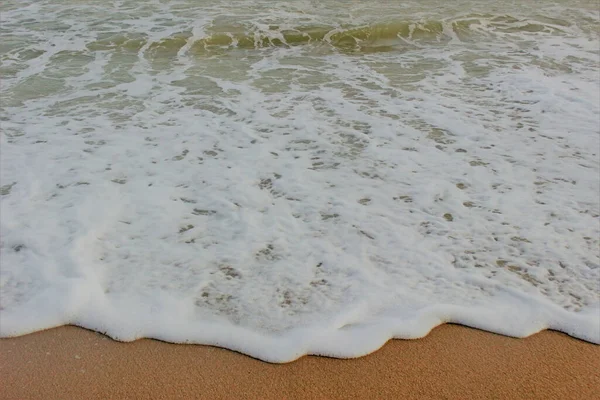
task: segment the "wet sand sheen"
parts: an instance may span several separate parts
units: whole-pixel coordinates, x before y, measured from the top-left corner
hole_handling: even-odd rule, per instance
[[[100,334],[71,326],[57,328],[20,337],[0,340],[0,371],[3,383],[0,395],[1,399],[69,399],[174,398],[247,399],[340,398],[457,398],[486,399],[491,398],[590,399],[597,395],[600,384],[600,346],[577,340],[559,332],[545,331],[525,339],[511,338],[461,326],[447,324],[434,329],[427,337],[417,340],[392,340],[377,352],[362,358],[346,360],[309,356],[287,364],[268,364],[234,352],[214,347],[193,345],[177,345],[146,339],[130,343],[115,342]]]

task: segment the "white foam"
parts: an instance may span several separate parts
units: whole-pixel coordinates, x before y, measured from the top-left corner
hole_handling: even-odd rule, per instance
[[[179,343],[203,343],[226,347],[272,362],[287,362],[308,353],[353,358],[374,351],[391,338],[420,338],[440,323],[455,322],[519,338],[552,328],[600,344],[599,163],[598,35],[590,27],[599,17],[582,2],[557,12],[554,6],[493,11],[496,16],[475,14],[486,5],[466,2],[453,11],[421,2],[375,7],[365,1],[343,11],[333,3],[287,5],[262,2],[200,6],[187,2],[152,4],[123,1],[120,12],[106,17],[104,8],[43,3],[5,5],[2,29],[13,32],[15,44],[1,50],[3,99],[0,169],[1,201],[0,336],[14,336],[65,324],[77,324],[125,341],[148,337]],[[444,22],[439,39],[402,38],[387,51],[354,51],[332,47],[331,37],[340,30],[402,19],[421,24],[431,19]],[[197,51],[195,45],[218,30],[235,29],[285,42],[284,30],[305,26],[331,26],[331,31],[322,42],[252,49],[225,46]],[[476,19],[466,34],[452,30],[457,22]],[[182,44],[155,48],[178,34],[186,38]],[[123,38],[142,38],[139,44],[122,45]]]

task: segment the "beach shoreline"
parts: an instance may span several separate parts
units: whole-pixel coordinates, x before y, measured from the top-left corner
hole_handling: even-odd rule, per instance
[[[0,339],[0,372],[4,383],[0,393],[1,399],[99,399],[104,398],[119,399],[208,398],[212,399],[243,398],[285,399],[308,398],[318,399],[355,398],[544,398],[579,399],[592,398],[600,384],[600,347],[555,331],[544,331],[527,338],[517,339],[458,325],[445,324],[436,328],[424,338],[412,340],[391,340],[375,353],[355,359],[338,359],[308,355],[287,364],[270,364],[233,351],[210,346],[175,344],[149,339],[125,343],[115,341],[99,333],[72,326],[65,326],[18,337]]]

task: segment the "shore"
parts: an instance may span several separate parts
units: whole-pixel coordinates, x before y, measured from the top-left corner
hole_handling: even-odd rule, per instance
[[[282,365],[270,364],[227,350],[208,346],[172,344],[145,339],[130,343],[116,342],[98,333],[71,326],[57,328],[20,337],[0,340],[0,370],[1,378],[0,399],[295,399],[299,398],[312,399],[456,399],[590,399],[597,395],[600,384],[600,346],[577,340],[559,332],[545,331],[525,339],[515,339],[448,323],[435,329],[427,337],[417,340],[392,340],[375,353],[358,359],[344,360],[310,356]]]

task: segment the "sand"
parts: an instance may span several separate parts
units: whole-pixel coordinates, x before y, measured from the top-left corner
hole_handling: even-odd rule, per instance
[[[425,338],[417,340],[392,340],[375,353],[358,359],[344,360],[310,356],[287,364],[270,364],[230,351],[214,347],[193,345],[178,345],[145,339],[130,343],[116,342],[100,334],[71,326],[62,327],[19,337],[0,340],[0,398],[5,399],[339,399],[535,399],[591,399],[600,397],[600,346],[587,343],[557,332],[546,331],[524,339],[511,338],[456,325],[444,325],[435,329]]]

